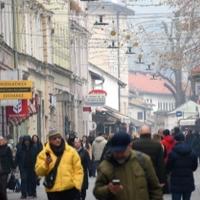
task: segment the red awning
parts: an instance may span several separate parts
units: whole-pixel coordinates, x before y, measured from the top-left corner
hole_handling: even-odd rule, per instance
[[[99,89],[94,89],[90,91],[89,94],[103,94],[107,95],[107,92],[105,90]]]

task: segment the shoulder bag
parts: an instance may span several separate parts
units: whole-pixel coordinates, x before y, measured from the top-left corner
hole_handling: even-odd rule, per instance
[[[47,189],[50,189],[54,186],[57,173],[57,170],[62,157],[62,155],[58,157],[54,166],[45,178],[43,184]]]

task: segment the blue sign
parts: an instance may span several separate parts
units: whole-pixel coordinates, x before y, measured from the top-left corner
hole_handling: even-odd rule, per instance
[[[177,111],[176,113],[176,117],[179,117],[183,116],[183,112],[181,111]]]

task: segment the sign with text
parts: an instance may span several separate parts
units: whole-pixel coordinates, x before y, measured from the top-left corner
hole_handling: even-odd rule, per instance
[[[183,116],[183,112],[181,111],[176,111],[176,117],[182,117]]]
[[[0,81],[0,99],[4,100],[9,99],[31,99],[32,97],[32,81],[26,80],[15,80],[9,81],[11,80],[6,80],[4,81]]]
[[[101,106],[105,105],[105,96],[99,95],[90,95],[86,97],[85,105],[86,103],[86,105],[95,106]]]

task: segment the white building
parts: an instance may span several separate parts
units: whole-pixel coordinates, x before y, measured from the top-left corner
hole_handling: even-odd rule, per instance
[[[130,72],[129,75],[129,82],[130,92],[133,93],[144,100],[144,102],[150,105],[151,105],[152,109],[153,112],[162,111],[168,112],[174,110],[175,106],[175,102],[174,98],[172,94],[165,86],[165,81],[159,77],[155,79],[153,79],[151,75],[143,73],[136,73]]]
[[[166,114],[171,111],[175,109],[175,100],[172,94],[165,86],[165,81],[159,77],[153,78],[151,75],[139,72],[129,72],[129,112],[132,118],[143,121],[148,121],[152,123],[155,122],[154,125],[156,127],[160,127],[164,126],[164,119]]]
[[[165,122],[165,127],[171,129],[182,124],[186,125],[189,125],[188,121],[189,123],[190,121],[191,125],[194,125],[197,118],[199,118],[200,105],[192,101],[189,101],[184,104],[180,106],[173,111],[168,113]],[[184,121],[188,123],[186,124],[187,123],[184,124]]]
[[[104,131],[107,133],[115,131],[115,125],[117,121],[126,122],[124,123],[129,123],[129,118],[118,111],[119,95],[119,89],[117,88],[125,86],[125,84],[111,74],[92,64],[91,63],[89,68],[90,76],[89,80],[90,86],[90,91],[95,90],[105,91],[106,93],[106,97],[105,104],[100,106],[92,106],[93,118],[92,116],[93,121],[97,124],[97,130],[100,125],[104,127]]]
[[[122,88],[118,87],[119,93],[119,97],[118,106],[117,110],[126,116],[128,113],[128,69],[128,57],[126,53],[127,51],[127,17],[135,15],[133,11],[123,6],[109,2],[101,1],[96,2],[90,2],[88,8],[88,16],[89,14],[88,25],[90,31],[91,29],[91,37],[89,43],[89,61],[93,64],[97,66],[113,76],[126,84],[126,87]]]

